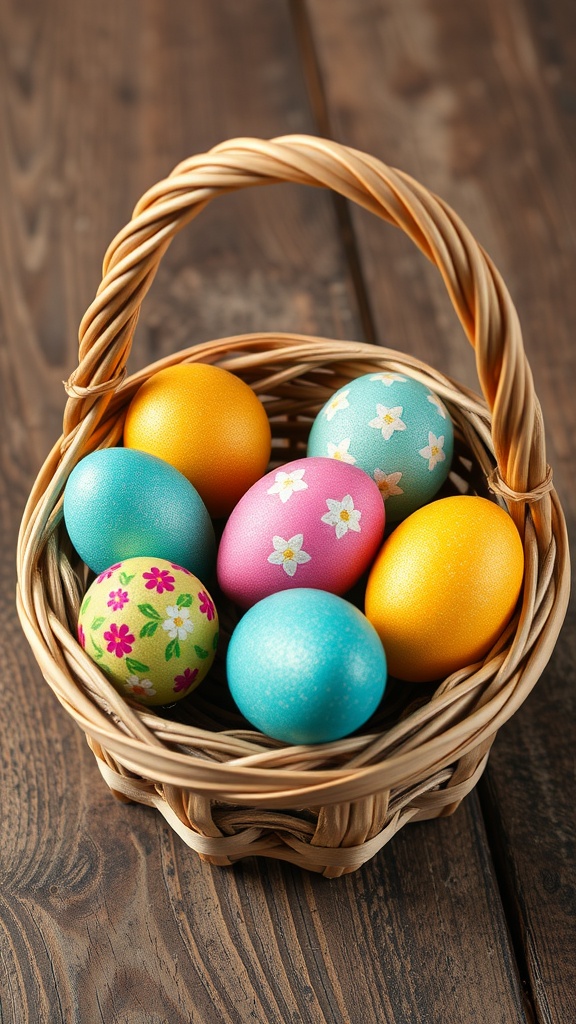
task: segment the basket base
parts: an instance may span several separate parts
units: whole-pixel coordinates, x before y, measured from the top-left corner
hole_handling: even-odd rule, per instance
[[[488,747],[470,775],[456,782],[456,777],[464,773],[460,770],[445,769],[402,800],[389,800],[385,793],[346,805],[330,805],[320,810],[316,828],[308,821],[301,821],[279,812],[251,812],[248,808],[239,809],[236,816],[246,823],[240,830],[226,836],[210,817],[211,835],[201,833],[185,818],[181,791],[117,772],[99,756],[95,755],[100,772],[115,798],[124,803],[138,803],[155,808],[185,843],[198,854],[201,860],[216,866],[230,866],[247,857],[260,856],[287,861],[307,870],[335,878],[355,871],[377,854],[405,824],[451,815],[477,783],[488,761]],[[384,822],[373,835],[374,821],[384,816]],[[368,837],[360,842],[352,841],[363,831],[368,831]],[[202,806],[208,802],[201,797]],[[469,767],[473,759],[468,755]]]

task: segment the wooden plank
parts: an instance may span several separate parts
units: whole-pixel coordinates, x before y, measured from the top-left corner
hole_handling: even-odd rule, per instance
[[[187,156],[237,134],[271,135],[313,130],[286,9],[273,10],[262,0],[252,0],[252,17],[246,18],[232,2],[217,7],[198,3],[191,18],[187,4],[171,4],[166,12],[153,3],[89,4],[52,0],[39,10],[3,8],[4,38],[13,40],[1,67],[3,115],[0,124],[0,171],[6,205],[0,242],[4,272],[0,285],[5,335],[22,356],[12,368],[11,420],[18,408],[24,410],[26,433],[37,438],[37,461],[60,433],[63,395],[60,383],[76,366],[77,327],[99,284],[102,257],[114,234],[123,227],[140,195]],[[162,263],[158,279],[144,306],[130,368],[134,369],[166,353],[210,337],[272,328],[348,337],[360,333],[348,272],[338,247],[326,241],[334,237],[334,210],[328,196],[289,187],[223,198],[209,209],[174,244]],[[256,68],[247,53],[259,53]]]
[[[360,3],[350,10],[344,0],[329,5],[335,16],[327,17],[327,0],[297,5],[303,32],[311,31],[314,51],[325,94],[320,120],[336,139],[365,150],[410,173],[452,205],[499,266],[517,307],[523,327],[526,350],[544,409],[558,489],[572,514],[576,508],[569,470],[576,417],[569,393],[576,369],[570,330],[576,301],[571,286],[576,211],[571,179],[571,111],[569,99],[574,89],[574,67],[569,60],[571,4],[556,0],[546,8],[552,12],[540,27],[527,0],[517,0],[502,7],[499,3],[432,6],[424,1]],[[473,357],[437,273],[403,236],[354,207],[352,215],[363,274],[368,286],[378,341],[411,352],[446,370],[458,379],[478,389]]]
[[[574,53],[575,24],[572,4],[555,0],[544,6],[527,1],[432,5],[422,1],[347,4],[322,0],[310,0],[302,7],[303,31],[310,33],[323,88],[321,111],[326,126],[340,140],[369,151],[415,175],[455,208],[498,264],[516,303],[524,329],[526,349],[545,416],[549,456],[573,537],[576,503],[573,481],[575,410],[571,394],[576,373],[571,327],[576,317],[573,277],[576,210],[573,185]],[[576,1017],[576,944],[574,940],[575,818],[572,798],[574,762],[574,604],[554,655],[535,692],[497,740],[481,792],[524,983],[532,995],[538,1020],[563,1023]],[[434,270],[414,265],[405,248],[368,217],[351,212],[359,258],[373,304],[377,335],[387,343],[405,347],[476,387],[462,358],[464,343],[457,325],[447,321]],[[376,278],[384,265],[386,279],[376,288]],[[390,311],[402,296],[402,313]],[[389,324],[392,318],[397,329],[391,341]]]
[[[8,852],[17,863],[2,894],[2,951],[7,980],[1,1002],[4,1020],[99,1021],[185,1021],[193,1011],[201,1021],[267,1021],[302,1020],[315,1024],[378,1018],[392,1024],[480,1020],[484,1000],[491,1000],[494,1024],[525,1021],[514,982],[516,969],[507,938],[474,799],[454,818],[404,830],[387,850],[358,873],[332,882],[274,862],[243,862],[231,871],[208,867],[188,852],[152,811],[116,804],[109,795],[86,791],[84,804],[72,800],[78,774],[87,775],[80,744],[66,765],[52,764],[52,797],[44,806],[45,825],[29,821],[28,841],[21,837]],[[478,876],[485,878],[485,899],[478,897]],[[57,805],[64,806],[55,832],[47,823],[57,821]],[[43,797],[49,785],[37,787]]]
[[[534,995],[539,1021],[555,1024],[576,1019],[576,947],[575,932],[576,898],[575,871],[576,831],[573,792],[576,704],[572,685],[576,652],[574,629],[566,629],[545,675],[525,706],[508,725],[497,743],[480,790],[491,845],[505,899],[522,977]],[[572,604],[571,623],[575,622]]]
[[[41,458],[58,434],[64,398],[60,382],[75,366],[75,327],[97,288],[101,255],[142,191],[183,157],[230,135],[314,131],[287,5],[257,0],[190,5],[49,0],[44,5],[0,6],[0,37],[11,42],[0,65],[0,243],[5,274],[0,277],[2,464],[0,500],[5,545],[2,554],[4,629],[0,637],[5,677],[0,708],[3,843],[0,852],[0,948],[4,971],[0,986],[0,1015],[6,1024],[27,1020],[144,1022],[185,1021],[333,1021],[370,1019],[458,1024],[484,1019],[487,998],[495,1005],[495,1022],[527,1021],[477,802],[473,796],[457,817],[407,828],[360,873],[331,882],[270,861],[247,862],[228,872],[201,864],[151,810],[117,804],[106,789],[80,733],[43,684],[15,617],[12,557],[20,511]],[[361,338],[361,323],[330,200],[316,192],[288,188],[226,198],[205,213],[167,255],[141,318],[134,367],[191,341],[263,326]]]
[[[193,19],[186,3],[168,6],[54,1],[41,6],[1,8],[2,38],[11,42],[0,69],[2,143],[0,147],[2,277],[0,283],[2,318],[2,468],[0,491],[4,543],[2,568],[6,601],[2,648],[6,677],[1,714],[3,775],[2,812],[2,1020],[188,1020],[198,1010],[207,1021],[220,995],[212,993],[191,959],[194,943],[211,945],[223,926],[208,913],[193,943],[180,940],[180,926],[192,900],[186,892],[179,911],[177,870],[163,866],[162,848],[170,840],[153,815],[142,814],[140,832],[131,832],[134,816],[110,797],[81,735],[41,681],[14,614],[13,549],[19,517],[38,465],[59,433],[65,395],[60,382],[76,365],[76,325],[97,288],[102,253],[142,192],[182,158],[234,133],[269,135],[312,127],[285,8],[252,1],[250,20],[239,17],[236,4],[197,5]],[[226,201],[206,214],[173,249],[143,312],[133,366],[203,337],[274,326],[325,334],[356,333],[354,301],[343,259],[335,242],[333,210],[328,198],[293,189],[282,198],[249,195]],[[257,995],[243,978],[240,993],[227,997],[228,1019],[238,1011],[247,1020]],[[260,57],[258,75],[246,75],[253,46]],[[314,252],[314,275],[301,272]],[[198,877],[210,882],[210,872],[198,865]],[[228,875],[214,874],[226,893]],[[185,861],[190,855],[184,847],[173,855]],[[210,884],[201,905],[213,896]]]

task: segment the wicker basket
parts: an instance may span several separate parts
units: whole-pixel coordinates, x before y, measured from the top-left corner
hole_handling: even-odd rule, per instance
[[[450,814],[480,778],[497,731],[524,701],[550,657],[566,611],[569,583],[568,550],[564,519],[546,460],[542,419],[511,298],[492,263],[450,207],[409,177],[360,152],[315,137],[293,136],[269,141],[238,138],[185,161],[141,198],[128,225],[114,239],[105,257],[102,284],[80,327],[79,365],[68,382],[63,434],[38,475],[24,514],[18,546],[18,610],[24,630],[46,680],[87,737],[105,781],[120,799],[155,806],[188,845],[207,861],[223,865],[254,854],[280,858],[332,877],[354,870],[375,854],[405,823]],[[75,463],[96,448],[121,443],[124,410],[138,387],[155,369],[182,361],[216,363],[243,377],[261,397],[271,418],[277,465],[303,454],[311,420],[332,392],[352,377],[376,370],[408,371],[440,393],[454,420],[457,443],[451,486],[491,496],[509,510],[523,538],[526,570],[520,608],[489,656],[434,686],[394,688],[382,714],[357,735],[321,746],[287,746],[252,731],[227,702],[222,666],[188,699],[169,712],[154,713],[122,698],[75,640],[75,624],[88,573],[70,546],[62,521],[62,490]],[[439,270],[468,339],[474,347],[483,399],[406,354],[366,344],[281,334],[250,335],[201,344],[162,361],[127,379],[125,367],[141,303],[172,237],[219,193],[282,181],[328,187],[405,231]],[[234,607],[219,605],[225,633],[234,626]]]

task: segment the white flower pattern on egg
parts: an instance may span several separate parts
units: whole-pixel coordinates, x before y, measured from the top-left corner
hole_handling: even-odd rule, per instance
[[[325,414],[328,421],[332,420],[337,411],[350,407],[347,398],[350,389],[348,389],[335,395],[325,408]]]
[[[351,495],[347,493],[341,501],[329,498],[325,501],[330,510],[321,517],[321,521],[335,528],[336,538],[341,539],[350,530],[354,532],[362,532],[359,521],[361,517],[361,511],[355,508],[353,499]]]
[[[171,639],[185,640],[194,627],[193,623],[190,619],[190,613],[188,607],[181,607],[175,605],[166,607],[166,612],[167,618],[163,623],[163,628],[168,634]]]
[[[349,451],[351,440],[349,437],[342,440],[337,444],[331,442],[327,442],[327,447],[328,457],[352,465],[356,463],[356,459]]]
[[[444,405],[438,396],[432,393],[430,393],[427,397],[428,402],[432,404],[436,409],[440,416],[444,419],[448,416]]]
[[[151,681],[147,679],[141,679],[136,675],[129,675],[124,684],[127,695],[133,695],[137,697],[151,697],[156,695],[156,692]]]
[[[288,576],[293,577],[297,571],[298,565],[303,564],[311,560],[311,556],[306,552],[302,550],[304,539],[303,534],[297,534],[287,540],[279,536],[275,535],[272,539],[274,550],[267,559],[271,564],[280,565]]]
[[[433,471],[437,464],[445,460],[445,454],[443,450],[445,438],[442,436],[436,437],[433,432],[429,432],[428,439],[428,445],[419,450],[419,455],[428,460],[428,470]]]
[[[302,479],[305,473],[305,469],[297,469],[289,473],[282,471],[277,472],[275,476],[275,483],[267,490],[267,494],[274,495],[278,494],[282,503],[286,503],[293,493],[308,489],[308,484]]]
[[[374,479],[384,500],[394,495],[399,495],[404,493],[403,489],[398,486],[399,482],[403,475],[403,473],[399,471],[392,472],[387,474],[377,467],[374,471]]]
[[[378,403],[376,407],[377,416],[369,421],[369,426],[381,431],[384,440],[389,440],[395,431],[405,431],[407,428],[405,423],[401,418],[403,411],[403,406],[398,406],[389,408]]]
[[[381,381],[384,385],[388,387],[395,382],[407,382],[407,378],[395,372],[381,372],[370,377],[370,381]]]

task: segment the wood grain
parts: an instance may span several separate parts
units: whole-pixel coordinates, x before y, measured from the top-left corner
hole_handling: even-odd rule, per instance
[[[3,955],[8,981],[1,1001],[4,1019],[66,1021],[185,1021],[193,1011],[199,1021],[330,1021],[380,1019],[399,1024],[408,1019],[423,1024],[442,1008],[443,1020],[479,1021],[486,989],[495,1001],[494,1022],[524,1021],[512,958],[483,836],[479,834],[475,797],[457,817],[402,832],[396,845],[358,873],[334,883],[277,863],[247,860],[231,871],[207,867],[187,851],[151,811],[138,807],[124,808],[107,795],[94,803],[90,815],[81,808],[75,829],[68,812],[64,819],[67,829],[41,843],[2,893]],[[106,824],[107,837],[95,835],[89,818]],[[478,876],[484,876],[485,896],[479,901]]]
[[[453,206],[496,261],[513,295],[524,330],[525,345],[544,413],[549,457],[573,535],[576,515],[576,492],[573,486],[576,414],[570,395],[576,375],[571,330],[576,314],[576,297],[573,286],[576,210],[573,186],[575,105],[574,22],[570,5],[559,0],[545,6],[522,2],[436,6],[420,0],[398,5],[388,2],[332,5],[329,19],[323,0],[309,0],[309,29],[323,86],[324,119],[340,142],[366,147],[420,178]],[[524,982],[533,997],[537,1019],[560,1024],[576,1015],[576,944],[574,940],[574,847],[576,823],[571,793],[574,771],[574,604],[553,657],[535,692],[498,737],[480,793]],[[373,304],[376,332],[389,343],[388,323],[394,295],[403,296],[400,330],[407,347],[476,387],[462,358],[463,338],[438,305],[438,284],[423,266],[407,280],[408,257],[369,220],[351,211],[359,258]],[[374,267],[388,266],[390,279],[376,288]],[[360,94],[364,99],[358,112],[354,103]],[[421,333],[423,324],[430,324],[430,336]]]
[[[576,94],[574,65],[561,48],[569,4],[556,0],[543,28],[527,2],[445,5],[441,12],[426,0],[412,0],[400,5],[385,0],[349,5],[343,0],[331,4],[334,17],[325,17],[326,0],[310,0],[308,23],[324,88],[324,121],[339,141],[364,148],[413,175],[452,205],[500,268],[517,307],[524,330],[525,345],[544,411],[557,484],[569,514],[576,510],[576,497],[567,471],[574,452],[575,413],[569,394],[576,367],[569,325],[574,321],[576,300],[571,284],[575,246],[576,202],[571,184],[574,153],[573,115],[568,98]],[[351,212],[362,270],[367,282],[378,340],[417,354],[477,389],[474,360],[436,273],[423,259],[414,260],[405,239],[355,208]],[[394,334],[388,323],[395,317]]]
[[[547,727],[529,716],[529,736],[539,739],[538,828],[548,828],[551,869],[532,896],[529,861],[537,836],[517,760],[527,763],[514,726],[506,759],[497,760],[484,796],[491,836],[500,834],[503,850],[496,875],[477,794],[454,817],[407,828],[360,872],[331,882],[273,862],[249,861],[227,871],[200,863],[151,810],[117,803],[105,787],[83,738],[43,682],[14,614],[13,553],[20,514],[40,461],[60,432],[64,395],[61,382],[74,369],[77,324],[98,286],[102,253],[142,192],[181,159],[229,136],[324,130],[317,93],[306,94],[312,58],[335,134],[411,171],[438,189],[498,252],[548,337],[556,322],[538,288],[537,266],[524,268],[499,223],[501,204],[515,205],[514,178],[498,192],[498,163],[510,159],[509,127],[495,128],[487,116],[487,95],[504,87],[498,65],[476,66],[476,87],[465,88],[479,41],[489,53],[497,5],[470,4],[472,23],[451,4],[435,15],[433,6],[313,0],[308,6],[263,0],[186,2],[49,0],[42,4],[0,1],[0,461],[1,554],[0,801],[0,1018],[4,1024],[28,1021],[107,1023],[362,1021],[466,1024],[487,1019],[502,1024],[532,1020],[521,982],[533,980],[536,962],[552,1022],[570,1005],[568,919],[569,799],[565,794],[555,818],[545,811],[558,787],[557,767],[546,729],[557,729],[573,654],[560,647]],[[320,192],[283,187],[228,197],[215,204],[172,246],[145,305],[137,333],[131,369],[196,340],[263,328],[361,338],[371,309],[377,338],[445,365],[461,380],[473,379],[473,363],[433,272],[399,235],[356,214],[349,220]],[[530,236],[557,304],[563,302],[570,251],[566,228],[556,250],[535,213]],[[565,373],[570,359],[567,319],[561,337],[564,364],[547,370],[562,385],[553,432],[566,471],[572,451]],[[463,119],[463,168],[457,174],[446,154],[449,120],[465,92],[479,139]],[[529,117],[528,73],[523,64],[506,87],[524,112],[510,120],[514,130]],[[559,981],[550,944],[551,913],[562,905],[560,934],[566,983]],[[558,53],[528,7],[516,0],[510,18],[523,12],[528,39],[548,39],[550,61]],[[522,933],[511,943],[499,883],[511,914],[530,928],[530,954]],[[561,73],[550,85],[550,104],[570,122]],[[566,156],[559,140],[554,155],[566,198]],[[535,198],[544,180],[537,165],[530,178]],[[445,55],[450,54],[450,81],[438,84]],[[492,168],[486,180],[477,147]],[[545,201],[560,215],[554,189]],[[568,744],[560,762],[565,782]],[[565,5],[554,0],[559,23]]]

